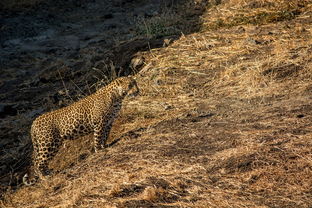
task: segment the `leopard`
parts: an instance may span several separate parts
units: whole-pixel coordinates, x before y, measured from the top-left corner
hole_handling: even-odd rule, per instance
[[[114,121],[118,115],[121,109],[123,100],[127,96],[133,97],[138,95],[140,91],[134,76],[127,76],[117,78],[109,84],[99,89],[94,93],[85,97],[80,100],[60,109],[42,114],[33,121],[30,132],[31,140],[33,145],[32,166],[31,170],[23,176],[23,183],[26,185],[32,185],[41,179],[51,175],[53,171],[48,168],[48,165],[60,148],[64,140],[73,140],[77,138],[91,134],[93,134],[94,151],[97,152],[107,147],[106,143],[108,138]]]

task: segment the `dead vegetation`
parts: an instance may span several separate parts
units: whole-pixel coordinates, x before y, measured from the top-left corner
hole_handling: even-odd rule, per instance
[[[201,32],[183,36],[166,48],[153,49],[144,53],[145,65],[138,76],[139,86],[142,92],[139,98],[126,101],[120,119],[115,123],[111,137],[112,146],[101,153],[91,155],[88,150],[91,145],[83,138],[63,148],[51,166],[60,172],[32,187],[22,187],[14,193],[7,193],[2,203],[2,207],[298,207],[307,208],[312,206],[312,127],[311,123],[312,113],[312,76],[311,59],[312,5],[310,1],[230,0],[209,8],[202,18],[203,24]],[[278,15],[272,19],[260,18],[259,22],[248,22],[262,13]],[[231,24],[237,16],[248,16],[248,21]],[[227,26],[210,27],[221,17]],[[73,150],[70,158],[63,160],[69,150]],[[300,11],[289,15],[283,11],[296,11]],[[285,17],[278,14],[287,14]]]
[[[311,6],[309,0],[297,1],[299,0],[279,0],[275,1],[271,0],[257,0],[249,1],[235,0],[231,0],[219,6],[213,7],[219,12],[214,12],[214,16],[210,16],[209,21],[204,21],[204,28],[213,30],[224,27],[229,28],[240,25],[246,25],[250,24],[255,25],[261,25],[283,21],[289,21],[295,18],[299,15],[309,10]]]

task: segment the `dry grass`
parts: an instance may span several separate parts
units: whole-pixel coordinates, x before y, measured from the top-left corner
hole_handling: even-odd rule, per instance
[[[228,28],[240,25],[261,25],[265,24],[291,20],[295,18],[299,15],[309,10],[311,6],[311,2],[308,0],[299,1],[297,0],[254,0],[250,1],[242,0],[229,0],[220,6],[214,7],[218,12],[216,12],[212,15],[208,14],[209,16],[209,21],[204,21],[203,28],[215,30],[216,29],[224,27]]]
[[[248,25],[219,28],[218,30],[204,29],[199,33],[183,36],[168,47],[148,51],[145,55],[146,64],[137,80],[142,92],[139,98],[126,100],[120,119],[116,122],[110,139],[117,142],[102,152],[95,154],[86,153],[86,157],[78,161],[63,158],[73,144],[62,151],[55,161],[61,161],[65,163],[58,174],[32,187],[23,187],[11,194],[7,194],[2,203],[3,207],[260,207],[298,207],[307,208],[312,206],[312,151],[311,99],[312,95],[311,40],[311,8],[308,1],[301,1],[304,6],[301,13],[290,20],[271,23],[267,22],[260,25]],[[203,18],[204,24],[210,21],[210,17],[234,14],[241,11],[239,7],[247,9],[251,1],[258,5],[257,10],[265,9],[278,10],[289,4],[285,1],[274,2],[269,0],[253,1],[232,0],[211,8]],[[81,151],[77,145],[78,150],[69,157],[78,158]],[[60,163],[54,162],[53,168],[57,169]],[[289,1],[290,6],[297,2]]]

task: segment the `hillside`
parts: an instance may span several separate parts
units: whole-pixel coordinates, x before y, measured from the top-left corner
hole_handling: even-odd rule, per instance
[[[110,137],[110,147],[99,153],[92,153],[91,135],[65,144],[50,166],[58,172],[48,179],[30,187],[21,186],[18,177],[11,191],[7,189],[1,202],[2,207],[159,207],[297,207],[308,208],[312,206],[312,104],[312,1],[278,0],[225,0],[223,1],[197,1],[180,9],[177,14],[185,12],[189,15],[173,22],[177,25],[184,19],[191,25],[191,29],[179,28],[183,34],[172,33],[159,36],[159,31],[166,33],[170,30],[156,30],[144,39],[133,41],[127,40],[118,47],[113,48],[111,57],[120,62],[124,61],[120,52],[140,42],[146,42],[147,37],[152,45],[146,50],[146,45],[140,45],[137,50],[127,53],[132,56],[121,66],[111,67],[110,70],[124,67],[132,61],[144,62],[137,67],[132,67],[131,74],[135,72],[141,92],[138,97],[125,99],[119,119],[115,122]],[[82,66],[82,76],[71,77],[80,87],[83,83],[84,75],[92,77]],[[65,89],[59,79],[55,86],[52,81],[46,88],[53,86]],[[29,151],[29,138],[21,151]],[[21,176],[27,164],[15,173]],[[64,79],[65,85],[70,87],[71,79]],[[81,93],[76,88],[76,97]],[[43,74],[49,78],[55,76]],[[171,25],[167,28],[178,28]],[[50,109],[46,105],[44,110]]]

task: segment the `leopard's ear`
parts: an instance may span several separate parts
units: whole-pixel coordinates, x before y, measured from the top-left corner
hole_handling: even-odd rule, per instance
[[[117,89],[119,95],[122,96],[123,96],[124,92],[124,90],[122,86],[118,86]]]
[[[136,77],[132,75],[128,75],[128,78],[132,78],[132,79],[136,80]]]

